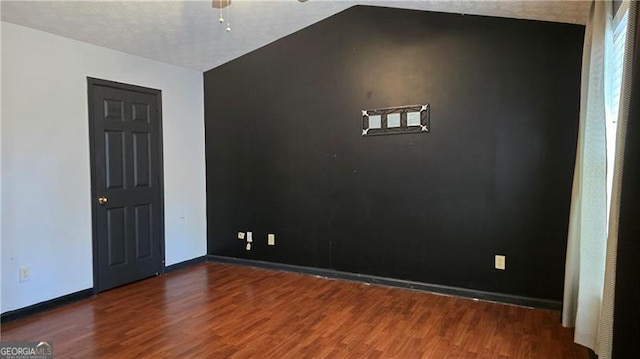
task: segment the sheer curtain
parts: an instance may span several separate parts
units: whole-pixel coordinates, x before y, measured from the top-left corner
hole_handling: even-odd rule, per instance
[[[595,1],[592,5],[590,16],[586,28],[583,52],[580,112],[578,142],[572,193],[565,274],[565,287],[562,322],[564,326],[575,326],[575,342],[595,350],[598,329],[604,276],[606,244],[606,145],[604,80],[605,74],[605,42],[610,10],[609,2]]]
[[[612,74],[607,65],[607,50],[611,50],[613,29],[610,1],[594,1],[586,28],[584,45],[578,142],[571,203],[565,274],[565,286],[562,319],[563,326],[575,327],[575,342],[593,349],[602,359],[610,357],[611,347],[613,300],[615,281],[615,257],[617,246],[617,218],[619,210],[619,185],[622,174],[622,157],[619,153],[623,147],[628,105],[628,97],[625,90],[628,86],[629,70],[623,75],[620,110],[618,116],[618,135],[610,214],[607,205],[607,182],[606,101]],[[636,24],[630,24],[627,34],[627,48],[634,42],[632,32]],[[636,11],[637,3],[631,2],[630,11]],[[627,57],[624,63],[631,63]]]

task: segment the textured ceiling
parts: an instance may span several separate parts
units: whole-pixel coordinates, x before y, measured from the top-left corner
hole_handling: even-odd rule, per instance
[[[201,71],[211,69],[352,6],[359,4],[447,12],[584,24],[588,14],[590,1],[516,1],[512,0],[486,1],[345,1],[312,0],[302,3],[295,0],[263,1],[233,0],[231,6],[224,10],[224,15],[231,20],[232,31],[228,34],[218,20],[218,10],[211,8],[211,0],[193,1],[1,1],[1,20],[25,26],[155,60]]]

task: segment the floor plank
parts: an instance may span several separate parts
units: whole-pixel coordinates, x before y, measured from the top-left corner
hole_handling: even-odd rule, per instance
[[[53,340],[56,358],[132,358],[155,357],[236,358],[466,358],[473,359],[494,358],[588,359],[586,348],[572,343],[572,330],[560,327],[558,312],[525,308],[444,296],[414,291],[231,265],[205,263],[102,293],[95,297],[46,312],[4,324],[0,328],[1,340]]]

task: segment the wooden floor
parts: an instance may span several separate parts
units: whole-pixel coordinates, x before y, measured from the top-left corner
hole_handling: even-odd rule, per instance
[[[558,312],[524,308],[403,290],[246,267],[206,263],[112,290],[73,304],[2,325],[1,340],[54,340],[55,358],[435,358],[534,358],[549,359],[589,358],[586,349],[573,343],[571,330],[560,327]]]

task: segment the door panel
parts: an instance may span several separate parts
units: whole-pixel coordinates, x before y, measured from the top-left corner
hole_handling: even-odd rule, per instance
[[[126,253],[125,255],[126,247],[125,241],[126,235],[125,225],[126,217],[126,208],[121,207],[111,208],[106,210],[107,218],[107,223],[106,227],[107,233],[106,237],[109,256],[108,265],[110,266],[119,265],[125,263]]]
[[[135,207],[135,223],[136,231],[135,235],[136,241],[136,259],[144,258],[151,255],[152,240],[151,242],[152,234],[152,224],[151,220],[152,216],[151,204],[141,205]]]
[[[103,98],[104,110],[104,114],[105,120],[124,121],[124,106],[123,101],[113,99]]]
[[[136,188],[145,187],[149,187],[151,183],[151,162],[150,153],[151,151],[150,144],[151,146],[150,133],[144,133],[138,132],[133,134],[134,168],[134,185]]]
[[[92,150],[92,172],[94,203],[94,265],[96,288],[101,291],[158,274],[164,267],[162,216],[162,191],[160,97],[159,91],[89,79],[90,97],[90,119]]]
[[[125,135],[123,131],[105,131],[104,134],[105,140],[104,144],[105,150],[106,189],[124,188],[126,182],[124,177],[125,171],[125,150],[124,146],[125,142]]]
[[[149,106],[148,104],[133,103],[132,105],[133,117],[133,121],[140,121],[149,123],[150,116],[149,111],[150,111]]]

